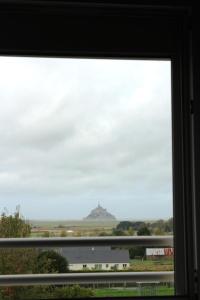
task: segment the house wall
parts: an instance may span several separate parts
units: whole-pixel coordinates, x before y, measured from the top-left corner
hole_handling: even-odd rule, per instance
[[[73,271],[86,270],[112,270],[113,268],[119,270],[123,270],[129,268],[130,264],[128,263],[103,263],[99,264],[95,263],[86,263],[84,264],[69,264],[69,269]]]

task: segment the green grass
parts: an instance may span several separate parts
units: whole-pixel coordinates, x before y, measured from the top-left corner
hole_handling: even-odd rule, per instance
[[[127,296],[138,296],[138,291],[136,290],[117,289],[112,288],[108,289],[104,288],[106,289],[97,289],[93,290],[94,292],[94,297],[118,297],[122,296],[120,297]]]
[[[115,220],[110,220],[98,221],[100,220],[95,221],[91,220],[93,221],[87,220],[89,221],[83,220],[29,220],[30,224],[32,224],[32,226],[44,227],[53,228],[60,226],[62,226],[66,228],[73,227],[91,227],[95,228],[102,227],[114,227],[121,221]]]
[[[130,260],[130,270],[137,272],[144,271],[173,271],[174,269],[173,263],[173,259],[169,259],[151,260],[146,260],[132,259],[134,260]]]
[[[127,288],[110,288],[94,289],[94,297],[128,297],[145,295],[146,296],[150,295],[153,296],[165,296],[174,295],[174,289],[173,287],[159,286],[160,287],[155,287],[157,288],[152,290],[149,288],[144,288],[144,289],[141,293],[139,289],[140,288],[131,288],[133,289]]]
[[[97,221],[89,220],[90,221],[78,220],[65,220],[67,221],[61,220],[45,220],[31,220],[29,221],[32,227],[31,236],[34,237],[39,237],[44,235],[44,231],[49,231],[51,237],[52,236],[59,236],[61,235],[61,231],[65,231],[67,236],[99,236],[102,232],[108,235],[112,235],[112,228],[116,227],[116,225],[120,222],[116,220]],[[69,229],[72,232],[68,232]]]

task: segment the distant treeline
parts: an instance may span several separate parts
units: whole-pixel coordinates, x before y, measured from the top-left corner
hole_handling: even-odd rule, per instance
[[[173,232],[173,218],[171,218],[167,220],[163,220],[161,219],[153,222],[135,221],[122,221],[114,228],[113,229],[113,235],[119,235],[117,236],[124,235],[163,235],[172,234]]]

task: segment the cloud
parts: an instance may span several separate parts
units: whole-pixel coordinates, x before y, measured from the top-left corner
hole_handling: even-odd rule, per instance
[[[11,207],[21,203],[28,217],[34,218],[41,217],[83,217],[89,206],[95,206],[98,200],[116,214],[119,218],[132,217],[130,212],[134,207],[134,215],[152,217],[156,216],[164,217],[172,215],[172,175],[171,142],[171,108],[170,61],[93,60],[83,59],[51,59],[0,57],[0,139],[1,143],[0,152],[0,200],[3,206]],[[62,209],[56,212],[53,203],[62,203]],[[156,206],[158,210],[152,209],[147,212],[143,210],[144,206]],[[63,208],[68,208],[70,203],[70,211],[64,214]],[[77,210],[80,205],[83,211]]]

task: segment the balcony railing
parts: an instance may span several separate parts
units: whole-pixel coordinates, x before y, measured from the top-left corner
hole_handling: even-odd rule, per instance
[[[0,286],[42,285],[57,284],[55,285],[79,284],[102,283],[141,282],[157,281],[162,282],[174,282],[174,272],[125,272],[94,272],[82,273],[46,274],[34,274],[0,275]],[[116,237],[110,236],[112,237],[90,237],[46,238],[0,238],[0,248],[30,248],[59,247],[89,246],[116,246],[120,247],[127,246],[173,247],[173,236],[131,236],[126,237],[122,236]]]

